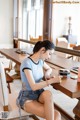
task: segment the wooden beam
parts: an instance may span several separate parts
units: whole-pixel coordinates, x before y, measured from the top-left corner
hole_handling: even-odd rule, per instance
[[[69,49],[65,48],[57,47],[55,45],[55,51],[57,51],[69,54],[73,55],[78,56],[80,57],[80,51],[78,50]],[[27,40],[21,39],[17,39],[18,43],[19,41],[23,42],[35,45],[36,42],[34,42]],[[15,40],[15,39],[14,38],[14,40]]]
[[[55,50],[61,52],[73,55],[78,56],[80,56],[80,51],[71,49],[63,48],[59,47],[55,47]]]

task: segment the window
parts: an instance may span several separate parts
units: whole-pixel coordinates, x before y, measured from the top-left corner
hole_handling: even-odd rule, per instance
[[[23,7],[23,8],[22,12],[23,10],[22,14],[23,12],[22,17],[22,23],[23,25],[22,24],[23,28],[22,26],[23,32],[23,38],[29,40],[30,38],[30,36],[35,37],[42,36],[43,32],[43,4],[44,0],[23,0],[23,5],[22,3]]]

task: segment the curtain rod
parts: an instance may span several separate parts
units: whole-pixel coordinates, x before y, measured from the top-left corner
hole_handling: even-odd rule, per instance
[[[52,4],[80,4],[80,1],[53,1]]]

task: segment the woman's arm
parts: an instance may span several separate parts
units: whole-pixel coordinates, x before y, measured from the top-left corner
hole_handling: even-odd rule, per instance
[[[32,88],[33,91],[38,90],[47,86],[50,84],[55,83],[59,83],[60,82],[59,77],[51,78],[50,79],[46,81],[42,81],[39,83],[35,83],[35,81],[33,77],[32,71],[28,69],[25,69],[24,71],[26,76],[31,88]]]
[[[30,86],[33,91],[38,90],[47,86],[47,82],[46,81],[42,81],[38,83],[35,83],[35,81],[33,77],[32,71],[28,69],[25,69],[24,71]]]
[[[52,69],[48,64],[44,62],[44,67],[43,65],[44,71],[44,77],[48,79],[51,78]]]

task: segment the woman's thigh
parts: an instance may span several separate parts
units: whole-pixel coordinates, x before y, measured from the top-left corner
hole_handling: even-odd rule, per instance
[[[28,102],[26,101],[24,104],[24,109],[26,112],[34,114],[40,117],[45,118],[44,111],[44,104],[41,103],[35,100],[34,101]]]
[[[42,92],[41,96],[40,94],[38,101],[39,99],[39,102],[43,103],[43,104],[47,101],[51,103],[52,101],[53,103],[53,99],[52,94],[49,90],[44,90],[46,91]]]

